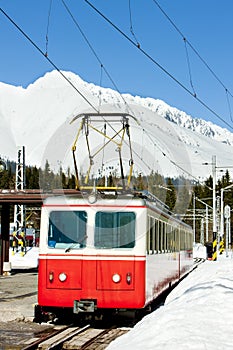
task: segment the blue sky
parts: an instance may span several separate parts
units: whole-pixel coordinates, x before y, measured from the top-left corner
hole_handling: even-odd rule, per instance
[[[206,62],[224,85],[224,88],[206,68],[187,43],[188,59],[183,38],[171,24],[153,0],[91,0],[89,1],[127,35],[131,40],[136,41],[130,30],[131,23],[135,37],[140,44],[141,49],[149,55],[192,93],[193,89],[198,98],[219,115],[227,124],[216,117],[150,60],[138,49],[127,40],[99,15],[83,0],[29,0],[0,0],[0,6],[45,54],[47,45],[48,56],[59,69],[76,73],[84,80],[104,87],[115,88],[88,46],[64,5],[66,4],[87,38],[120,92],[161,99],[172,106],[184,111],[194,117],[203,118],[233,131],[233,99],[230,94],[226,94],[225,87],[233,96],[233,0],[176,0],[158,0],[158,3],[188,41]],[[4,15],[0,11],[0,39],[1,49],[0,82],[26,87],[47,72],[54,69],[48,62]],[[189,66],[191,73],[192,87],[190,83]],[[48,41],[45,40],[48,33]],[[50,3],[51,11],[49,16]]]

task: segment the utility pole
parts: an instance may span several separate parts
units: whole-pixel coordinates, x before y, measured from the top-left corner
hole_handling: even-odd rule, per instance
[[[214,154],[212,157],[212,163],[213,181],[213,253],[212,260],[215,261],[217,260],[217,234],[216,215],[216,157]]]
[[[205,205],[206,209],[206,220],[205,218],[206,224],[206,242],[208,242],[208,229],[209,231],[208,226],[209,222],[208,215],[209,215],[208,212],[208,206],[211,210],[213,208],[210,206],[202,200],[200,200],[200,199],[196,197],[195,199],[204,205]]]
[[[224,209],[224,214],[226,221],[226,257],[228,257],[228,252],[230,237],[230,229],[229,231],[230,227],[229,225],[230,221],[230,215],[231,209],[229,205],[226,205]]]
[[[208,214],[209,216],[208,211],[208,207],[206,204],[206,242],[208,242],[208,233],[209,221]]]
[[[203,246],[204,244],[204,218],[201,218],[201,229],[200,242]]]
[[[226,188],[221,188],[221,212],[220,229],[220,236],[221,234],[220,243],[221,241],[223,246],[224,229],[224,191],[228,191],[229,189],[233,187],[233,184],[231,184],[225,187]],[[229,245],[231,245],[231,243],[229,240]],[[231,239],[231,237],[228,238]],[[230,226],[230,221],[229,224]]]
[[[196,227],[195,218],[195,194],[194,192],[193,199],[193,229],[194,241],[194,245],[196,241],[196,236],[195,238],[196,234],[195,225]]]
[[[16,168],[16,172],[15,189],[17,190],[21,190],[25,189],[25,146],[20,146],[22,147],[18,147],[17,159]],[[14,217],[15,229],[17,233],[20,227],[22,228],[25,227],[25,206],[21,204],[17,204],[14,208]]]

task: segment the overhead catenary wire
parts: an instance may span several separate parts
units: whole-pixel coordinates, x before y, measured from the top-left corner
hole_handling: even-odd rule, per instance
[[[97,113],[99,113],[98,109],[80,92],[77,88],[65,75],[57,66],[40,48],[17,24],[1,7],[0,10],[9,21],[14,25],[29,42],[36,48],[39,53],[43,55],[43,56],[59,73],[75,90]],[[120,93],[118,89],[115,85],[115,84],[112,80],[109,74],[105,71],[114,85],[117,89],[118,92]],[[98,56],[95,57],[99,60]],[[123,99],[124,100],[126,105],[127,105],[126,101]],[[104,69],[104,66],[101,67]],[[123,98],[124,97],[120,94],[122,97]],[[112,127],[110,123],[109,125]],[[95,54],[94,50],[93,53]]]
[[[62,2],[66,10],[72,19],[74,23],[80,32],[93,54],[94,55],[101,66],[102,70],[104,70],[105,73],[113,85],[116,90],[120,95],[126,106],[127,104],[127,103],[122,95],[119,90],[119,89],[114,81],[110,75],[102,62],[91,44],[84,32],[81,28],[77,21],[73,15],[69,8],[64,0],[62,0]]]
[[[139,50],[140,50],[143,55],[144,55],[159,68],[174,81],[189,94],[193,97],[204,107],[216,117],[220,120],[231,129],[233,130],[233,126],[231,125],[216,112],[202,100],[198,97],[189,89],[181,82],[166,69],[149,54],[144,50],[140,47],[138,47],[136,43],[124,32],[109,19],[91,3],[87,0],[83,0],[106,21],[115,29],[126,39],[134,46]]]
[[[127,102],[124,98],[111,77],[104,66],[104,65],[97,54],[84,32],[81,28],[71,11],[64,0],[62,0],[62,2],[65,8],[75,24],[86,42],[88,46],[96,58],[98,62],[101,66],[101,73],[103,69],[107,75],[120,95],[128,109],[130,111],[134,114]],[[164,152],[155,142],[150,136],[149,138],[153,145],[158,148],[158,149],[163,155],[163,156],[167,157],[170,162],[174,165],[176,165],[176,163],[169,158]],[[148,170],[152,171],[153,169],[142,159],[142,155],[140,156],[136,151],[132,152],[138,157],[148,169]],[[178,164],[177,166],[184,173],[185,173],[190,176],[197,181],[199,180],[180,166]],[[139,122],[139,124],[145,134],[149,135],[147,132]],[[112,125],[109,126],[115,131],[112,127]],[[139,46],[136,43],[137,47]],[[101,74],[101,78],[102,80],[102,76]]]
[[[65,75],[57,66],[40,48],[15,22],[1,7],[0,10],[3,14],[21,33],[39,52],[58,72],[71,86],[97,113],[99,113],[98,109],[81,93],[78,89]],[[154,146],[158,148],[161,153],[171,161],[174,165],[179,167],[184,173],[186,173],[199,182],[199,180],[195,178],[192,174],[188,173],[188,172],[173,161],[169,159],[169,158],[164,152],[161,148],[158,147],[154,140],[152,142]],[[123,99],[127,107],[128,106],[129,107],[127,103],[119,91],[109,74],[105,69],[103,65],[103,68],[116,89]],[[141,159],[142,162],[147,166],[149,170],[152,170],[145,161]],[[134,153],[138,156],[139,160],[141,157],[134,150]],[[95,54],[97,59],[99,60],[98,56],[96,55],[95,51],[92,52]],[[139,123],[140,127],[142,127],[143,126]],[[93,50],[91,46],[89,47]],[[99,62],[102,64],[100,60]],[[149,135],[148,132],[147,135]]]
[[[21,33],[36,49],[39,53],[43,55],[45,58],[58,72],[76,91],[97,113],[98,111],[97,109],[78,89],[65,75],[51,59],[47,56],[33,40],[23,31],[9,15],[1,8],[0,9],[0,10],[5,17],[18,29]]]
[[[77,88],[60,70],[49,57],[47,57],[44,53],[25,32],[21,29],[11,17],[1,8],[0,9],[0,10],[7,18],[23,35],[39,52],[39,53],[43,55],[47,60],[61,75],[75,90],[78,94],[82,96],[87,103],[98,113],[98,112],[97,108],[93,106],[90,102]],[[145,164],[145,165],[149,166],[143,160],[142,160]],[[153,142],[154,145],[157,146],[156,143]],[[149,167],[148,168],[149,170],[153,170]],[[140,158],[140,156],[136,154],[139,158]],[[120,91],[117,88],[118,92]],[[163,152],[164,156],[167,156],[164,154]],[[126,101],[125,102],[127,105]]]
[[[218,82],[224,89],[226,91],[227,97],[227,106],[228,104],[229,113],[231,121],[233,121],[232,118],[230,101],[229,100],[229,94],[232,98],[233,96],[233,94],[230,92],[222,81],[213,70],[209,65],[201,56],[199,53],[187,39],[177,26],[171,19],[156,0],[152,0],[157,6],[164,15],[183,39],[189,46],[201,61],[205,66]],[[187,54],[187,45],[186,47],[186,56]],[[190,73],[191,75],[191,70]],[[192,87],[192,82],[191,85]]]
[[[92,44],[90,42],[82,29],[64,0],[62,0],[63,5],[67,12],[70,16],[75,25],[78,29],[85,41],[101,67],[101,83],[102,81],[102,75],[103,71],[104,71],[116,90],[119,94],[128,110],[128,112],[132,112],[133,115],[133,113],[128,104],[122,95],[117,86],[116,83],[115,83],[107,70],[99,57],[94,49]],[[101,90],[100,88],[99,95],[99,110],[100,112],[101,94]],[[111,128],[115,133],[116,131],[110,122],[110,124],[105,120],[106,124],[107,122]]]
[[[48,36],[49,30],[50,18],[52,6],[52,0],[50,0],[50,2],[48,14],[47,26],[46,35],[46,47],[45,56],[48,56]]]
[[[101,63],[100,68],[101,68],[100,75],[100,84],[99,93],[98,97],[99,101],[98,111],[100,112],[101,104],[102,100],[101,99],[102,95],[101,91],[102,83],[103,67]]]
[[[181,31],[174,22],[167,14],[160,5],[157,0],[152,0],[157,6],[164,15],[176,30],[180,35],[186,42],[195,53],[202,62],[215,78],[222,86],[225,90],[228,90],[228,91],[232,98],[233,96],[233,95],[226,87],[224,83],[221,80],[211,68],[208,64],[201,56],[199,53],[193,46],[190,42]]]
[[[199,183],[200,183],[200,180],[193,175],[188,171],[182,167],[170,158],[159,145],[155,143],[151,135],[147,132],[147,135],[149,139],[152,143],[163,155],[165,157],[176,167],[180,169],[183,173],[185,173],[191,177],[192,178]]]
[[[233,122],[232,115],[231,107],[229,99],[229,93],[227,89],[225,90],[226,94],[226,96],[229,112],[231,121]]]
[[[62,2],[65,8],[71,17],[83,37],[94,55],[101,66],[101,82],[102,80],[102,74],[103,68],[107,75],[121,97],[125,105],[127,106],[128,110],[132,112],[132,114],[134,114],[127,102],[124,98],[113,80],[110,75],[107,71],[99,57],[84,32],[81,28],[77,21],[71,12],[64,0],[62,0]],[[136,151],[132,152],[145,164],[148,169],[148,170],[152,171],[151,167],[145,162],[143,161],[142,157],[139,156]],[[115,131],[111,124],[110,123],[110,127]],[[105,131],[106,129],[106,119],[105,121]],[[101,90],[99,93],[99,97],[101,94]]]
[[[188,67],[189,76],[190,80],[190,84],[192,88],[194,97],[196,97],[197,96],[193,85],[192,77],[191,68],[189,56],[187,46],[186,42],[187,44],[186,38],[184,38],[185,49],[187,61]]]
[[[131,0],[129,0],[129,8],[130,24],[130,29],[131,33],[133,36],[136,42],[138,47],[140,47],[139,41],[137,39],[134,32],[133,27],[132,17],[131,4]]]
[[[81,27],[64,0],[61,0],[64,6],[64,7],[74,23],[77,28],[84,39],[86,43],[95,57],[101,68],[101,77],[99,95],[99,100],[98,113],[100,113],[101,101],[102,92],[101,94],[102,77],[103,71],[105,72],[109,79],[112,83],[116,90],[119,94],[128,110],[129,112],[130,110],[130,109],[126,101],[120,92],[118,88],[110,75],[99,57],[93,47],[93,46],[88,39]],[[110,124],[103,116],[103,120],[104,120],[106,124],[108,124],[113,131],[116,132],[116,131],[113,126],[111,122]]]

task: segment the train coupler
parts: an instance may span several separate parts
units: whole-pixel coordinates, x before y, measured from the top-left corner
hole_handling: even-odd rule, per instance
[[[77,314],[80,313],[91,313],[95,312],[97,308],[96,304],[97,304],[96,300],[92,299],[88,300],[74,300],[73,313]]]

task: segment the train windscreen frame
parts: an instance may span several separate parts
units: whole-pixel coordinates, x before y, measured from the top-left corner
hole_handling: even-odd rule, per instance
[[[134,248],[135,244],[135,228],[136,216],[134,212],[120,212],[98,211],[95,217],[95,221],[94,244],[95,248],[103,248],[107,249],[118,248]]]
[[[71,246],[73,249],[77,249],[86,247],[86,242],[87,234],[86,236],[87,224],[87,211],[59,211],[51,211],[49,217],[48,240],[48,246],[51,248],[63,248],[65,249]]]

